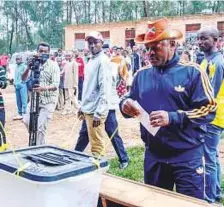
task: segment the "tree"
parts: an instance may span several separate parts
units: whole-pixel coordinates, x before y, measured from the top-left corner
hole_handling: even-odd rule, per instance
[[[147,0],[143,0],[142,2],[143,6],[143,17],[149,17],[149,13],[148,2]]]
[[[120,21],[137,20],[143,17],[145,18],[181,15],[202,13],[206,11],[217,12],[224,12],[224,2],[220,0],[200,1],[180,0],[167,1],[159,0],[153,1],[147,0],[137,1],[117,1],[113,0],[97,1],[90,0],[78,1],[67,0],[65,1],[52,1],[0,1],[0,14],[1,18],[0,25],[0,44],[1,46],[0,51],[3,51],[12,53],[16,51],[23,51],[27,49],[31,50],[35,48],[38,42],[43,41],[48,42],[53,47],[63,47],[64,43],[64,27],[69,24],[98,23],[102,23]]]

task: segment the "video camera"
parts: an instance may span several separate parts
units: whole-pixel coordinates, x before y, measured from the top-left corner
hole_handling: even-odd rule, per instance
[[[29,85],[30,88],[32,88],[39,85],[40,83],[40,73],[42,68],[41,67],[44,63],[44,61],[42,57],[35,55],[33,56],[32,56],[28,63],[28,65],[32,72],[31,75],[31,79]]]

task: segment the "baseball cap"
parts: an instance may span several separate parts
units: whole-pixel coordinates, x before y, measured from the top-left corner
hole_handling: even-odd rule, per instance
[[[91,31],[85,39],[87,42],[90,37],[91,37],[97,40],[101,40],[103,42],[104,41],[103,37],[100,32],[94,31],[92,31],[92,33]]]

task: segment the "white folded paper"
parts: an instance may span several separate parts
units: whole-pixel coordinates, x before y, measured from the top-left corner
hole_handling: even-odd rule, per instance
[[[148,132],[152,134],[154,137],[160,128],[161,127],[154,127],[150,124],[149,115],[142,107],[137,101],[134,101],[135,106],[139,109],[140,113],[141,114],[137,117],[142,125],[146,128]]]

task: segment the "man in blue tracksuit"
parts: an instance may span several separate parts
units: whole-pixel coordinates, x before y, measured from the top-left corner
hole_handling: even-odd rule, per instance
[[[149,115],[149,119],[152,127],[161,127],[155,136],[151,135],[141,124],[141,137],[145,143],[144,176],[145,183],[166,189],[172,190],[175,182],[177,192],[187,195],[202,199],[204,198],[204,172],[203,151],[204,137],[206,133],[206,128],[205,124],[211,122],[214,118],[216,107],[213,95],[213,91],[208,79],[206,73],[193,63],[187,62],[181,62],[175,52],[175,39],[182,37],[182,35],[179,31],[169,29],[167,19],[163,19],[152,23],[148,23],[147,28],[147,33],[138,35],[135,39],[136,43],[143,43],[149,50],[149,56],[152,67],[147,69],[141,70],[135,76],[130,93],[120,104],[121,111],[126,118],[139,116],[140,112],[132,100],[136,100]]]

